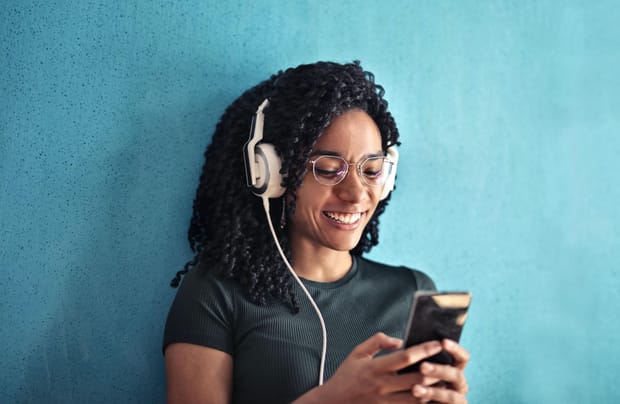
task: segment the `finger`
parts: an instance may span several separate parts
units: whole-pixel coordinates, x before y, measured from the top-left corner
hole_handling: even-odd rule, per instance
[[[461,369],[464,369],[469,361],[471,355],[463,347],[454,341],[447,339],[443,339],[442,344],[443,348],[453,357],[455,366]]]
[[[428,342],[417,345],[379,357],[374,360],[376,366],[380,369],[394,372],[438,353],[442,349],[441,344],[437,341],[430,341]]]
[[[382,403],[406,403],[419,404],[424,401],[422,401],[412,396],[411,389],[407,389],[407,391],[391,394],[382,397],[381,400]]]
[[[358,345],[352,350],[351,355],[355,357],[368,357],[366,356],[374,357],[379,351],[389,349],[396,349],[400,347],[403,341],[397,338],[390,337],[383,333],[379,332]]]
[[[464,395],[449,389],[441,388],[426,387],[419,385],[415,385],[412,390],[413,395],[418,398],[422,402],[426,402],[430,401],[442,403],[461,404],[467,404],[467,401]]]
[[[401,374],[391,372],[382,376],[381,383],[384,387],[384,393],[390,393],[406,391],[410,391],[413,385],[418,385],[430,386],[441,380],[439,379],[425,376],[418,372],[414,372]]]
[[[396,403],[400,404],[405,403],[419,404],[424,403],[429,403],[429,400],[425,399],[420,399],[412,395],[412,388],[410,388],[405,391],[385,395],[381,397],[380,402],[383,403]]]
[[[435,378],[443,381],[449,383],[450,387],[457,392],[465,394],[468,390],[467,382],[464,374],[462,370],[453,366],[434,364],[427,362],[421,363],[420,370],[421,374],[429,378]]]

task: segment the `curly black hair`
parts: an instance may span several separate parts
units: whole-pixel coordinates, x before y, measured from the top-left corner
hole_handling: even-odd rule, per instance
[[[364,110],[375,121],[381,133],[383,150],[390,146],[399,144],[399,134],[381,86],[375,83],[373,74],[362,69],[359,61],[345,64],[324,62],[302,65],[282,71],[245,92],[227,108],[216,127],[211,143],[204,154],[205,160],[193,205],[193,214],[188,233],[190,246],[195,255],[170,283],[174,287],[178,286],[182,275],[195,267],[202,271],[213,271],[221,276],[235,280],[243,286],[254,303],[264,305],[271,296],[290,304],[296,312],[297,304],[292,288],[292,278],[277,251],[265,218],[261,199],[252,194],[245,181],[243,147],[248,138],[253,115],[263,100],[269,99],[269,106],[265,109],[264,142],[273,144],[282,160],[283,186],[287,188],[288,199],[283,198],[273,201],[271,210],[272,220],[277,223],[283,212],[290,215],[295,210],[295,191],[299,187],[306,172],[310,153],[317,139],[334,118],[352,109]],[[360,255],[378,244],[379,217],[388,203],[389,197],[380,202],[352,254]],[[291,257],[287,229],[278,229],[278,237],[286,256]]]

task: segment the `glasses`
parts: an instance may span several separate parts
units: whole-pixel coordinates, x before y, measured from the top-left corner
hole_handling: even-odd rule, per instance
[[[320,155],[314,159],[309,161],[312,165],[313,174],[316,180],[321,184],[329,186],[337,185],[345,179],[349,171],[349,166],[356,166],[359,176],[364,184],[371,186],[379,186],[384,185],[393,168],[393,162],[386,156],[371,156],[357,163],[350,163],[340,156]]]

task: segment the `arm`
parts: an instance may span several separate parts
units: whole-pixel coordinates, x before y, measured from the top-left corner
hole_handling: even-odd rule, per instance
[[[204,403],[215,404],[231,402],[233,363],[232,357],[227,353],[211,348],[185,343],[173,343],[166,348],[165,355],[167,382],[167,403],[172,404],[183,404]]]

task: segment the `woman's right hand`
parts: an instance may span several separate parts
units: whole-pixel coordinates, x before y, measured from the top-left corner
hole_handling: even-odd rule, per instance
[[[324,385],[316,387],[299,398],[296,403],[344,403],[348,402],[365,403],[397,402],[410,403],[425,403],[430,399],[418,398],[413,394],[423,386],[429,391],[444,388],[431,386],[440,381],[450,384],[460,384],[465,383],[462,370],[467,362],[466,358],[460,371],[446,373],[440,377],[430,377],[417,372],[398,374],[398,370],[436,354],[442,350],[442,344],[437,341],[433,341],[421,344],[380,356],[376,356],[381,350],[396,350],[402,346],[402,340],[390,337],[382,333],[378,333],[356,346],[332,376]],[[467,402],[463,393],[451,390],[441,392],[442,401],[436,401],[446,403],[463,404]],[[463,355],[467,355],[463,348],[457,347],[463,351]]]

